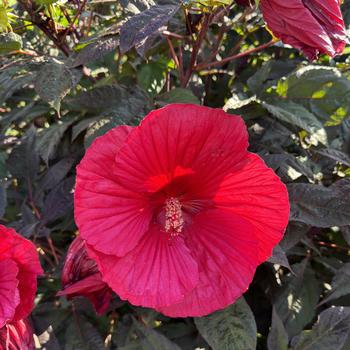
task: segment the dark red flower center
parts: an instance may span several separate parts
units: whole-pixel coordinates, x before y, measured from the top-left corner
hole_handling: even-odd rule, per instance
[[[159,225],[161,230],[169,234],[172,238],[184,233],[186,227],[193,221],[193,217],[201,211],[213,207],[213,201],[209,198],[201,198],[198,193],[198,189],[196,189],[199,179],[192,175],[186,175],[184,176],[180,176],[173,179],[159,190],[150,196],[150,201],[154,209],[154,221]]]

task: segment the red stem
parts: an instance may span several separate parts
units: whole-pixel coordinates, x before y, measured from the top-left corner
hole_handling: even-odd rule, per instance
[[[193,45],[192,50],[189,67],[186,73],[183,81],[181,85],[182,87],[186,87],[192,75],[195,70],[195,68],[199,51],[204,38],[205,38],[208,28],[210,24],[211,16],[207,14],[205,14],[205,15],[202,26],[199,32],[198,36]]]
[[[68,28],[65,31],[60,41],[63,42],[65,39],[67,35],[72,29],[74,27],[74,23],[78,18],[80,19],[81,14],[86,4],[87,0],[84,0],[82,4],[79,7],[78,11],[74,17]]]
[[[179,73],[179,78],[182,85],[182,83],[184,78],[183,73],[182,66],[182,62],[180,63],[179,59],[176,54],[174,47],[169,37],[167,35],[166,38],[170,51],[172,57],[174,61]]]
[[[252,49],[242,52],[238,54],[227,57],[219,61],[215,61],[213,62],[200,64],[194,67],[195,70],[198,71],[209,68],[223,65],[224,64],[231,61],[263,50],[271,46],[277,42],[274,39],[269,42]]]
[[[43,18],[38,11],[38,9],[32,1],[26,0],[20,0],[19,2],[28,13],[31,19],[31,22],[41,30],[49,39],[53,41],[56,46],[67,56],[69,56],[70,51],[69,47],[67,43],[62,41],[57,37],[55,33],[52,32],[52,28],[50,28],[50,23]]]

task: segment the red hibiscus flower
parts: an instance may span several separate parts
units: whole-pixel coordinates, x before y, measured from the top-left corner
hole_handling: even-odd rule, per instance
[[[33,350],[35,349],[32,329],[29,324],[26,320],[19,320],[21,321],[16,321],[10,324],[5,325],[4,327],[0,329],[0,350]]]
[[[288,196],[285,186],[257,155],[248,152],[248,135],[243,121],[240,117],[227,114],[222,110],[183,104],[173,104],[152,112],[135,128],[124,126],[115,128],[103,136],[95,140],[78,167],[75,196],[75,216],[82,238],[86,241],[90,256],[96,260],[105,282],[123,299],[127,299],[133,304],[154,308],[171,317],[201,316],[231,304],[246,291],[253,277],[256,267],[270,256],[273,248],[282,238],[289,216]]]
[[[113,293],[106,283],[102,281],[101,273],[99,271],[96,262],[89,257],[87,253],[84,240],[82,240],[79,235],[72,243],[68,251],[61,277],[63,290],[58,293],[58,295],[62,296],[64,295],[68,297],[83,296],[89,299],[92,303],[97,313],[102,314],[107,310]]]
[[[319,53],[324,53],[333,56],[342,53],[347,42],[346,30],[344,24],[340,7],[340,0],[290,0],[286,1],[274,0],[261,0],[260,3],[264,18],[269,28],[274,34],[277,37],[287,44],[303,51],[306,56],[310,59],[316,59]]]
[[[15,232],[14,230],[0,225],[0,329],[8,322],[17,321],[28,316],[33,308],[33,304],[37,288],[37,276],[43,273],[36,250],[35,245]]]

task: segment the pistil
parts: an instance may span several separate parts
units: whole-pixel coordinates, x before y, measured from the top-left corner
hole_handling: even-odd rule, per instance
[[[169,233],[173,237],[177,236],[182,232],[184,224],[184,221],[182,212],[181,207],[182,207],[180,202],[177,198],[171,197],[166,200],[165,205],[165,231]]]

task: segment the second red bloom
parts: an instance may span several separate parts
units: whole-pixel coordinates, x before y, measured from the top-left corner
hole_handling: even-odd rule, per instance
[[[274,0],[261,0],[260,3],[264,18],[269,28],[274,34],[277,37],[287,44],[303,51],[306,56],[310,59],[316,59],[319,53],[326,54],[332,56],[342,53],[347,41],[346,31],[340,7],[340,0],[290,0],[286,1]]]

